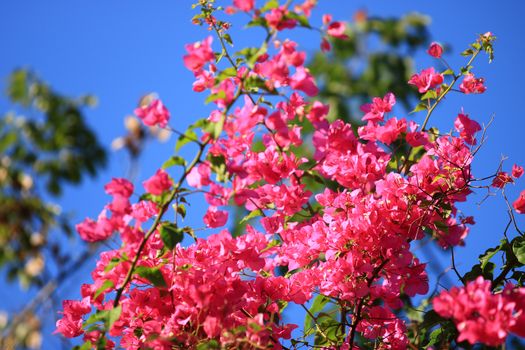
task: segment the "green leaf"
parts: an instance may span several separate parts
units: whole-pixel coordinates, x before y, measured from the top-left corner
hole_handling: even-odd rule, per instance
[[[226,54],[226,51],[224,50],[223,49],[221,53],[215,53],[215,57],[216,63],[219,63]]]
[[[121,314],[122,309],[121,305],[120,305],[116,307],[110,310],[109,309],[107,321],[108,323],[108,329],[110,329],[119,318]]]
[[[223,90],[221,90],[216,93],[212,94],[210,94],[205,100],[205,104],[210,104],[208,103],[213,102],[220,99],[224,99],[226,96],[226,92]]]
[[[233,42],[231,37],[229,33],[225,33],[223,36],[223,38],[229,45],[233,47]]]
[[[277,0],[268,0],[260,10],[261,13],[263,13],[275,8],[278,8],[279,6],[279,1]]]
[[[84,329],[88,329],[88,327],[96,323],[100,322],[104,323],[107,330],[109,330],[119,318],[121,314],[122,309],[121,305],[109,310],[98,310],[93,314],[84,322],[83,327]]]
[[[102,285],[98,288],[94,295],[94,299],[96,299],[103,293],[109,289],[114,287],[114,282],[111,280],[105,280]]]
[[[460,54],[463,56],[469,56],[473,54],[474,52],[473,50],[469,48],[470,49],[467,49]]]
[[[326,313],[320,313],[318,317],[317,322],[321,330],[323,330],[324,336],[320,331],[316,331],[314,338],[314,344],[317,345],[323,345],[323,346],[335,344],[340,345],[344,339],[344,335],[341,331],[340,322],[335,318],[337,314],[333,313],[330,314]]]
[[[260,16],[252,19],[246,26],[246,28],[254,27],[257,26],[261,26],[265,28],[267,28],[268,27],[267,22],[265,18],[261,16]]]
[[[512,250],[516,258],[521,264],[525,264],[525,238],[520,236],[513,240],[512,246]]]
[[[308,28],[311,28],[307,17],[303,15],[299,15],[299,14],[294,12],[290,12],[284,17],[297,20],[301,26]]]
[[[182,229],[178,227],[173,223],[168,222],[164,222],[160,228],[160,233],[161,239],[166,247],[171,250],[179,243],[183,241],[183,233]]]
[[[455,74],[453,70],[452,69],[448,69],[446,70],[440,74],[444,75],[453,75]]]
[[[264,215],[263,214],[262,210],[258,209],[252,211],[247,215],[243,218],[241,219],[240,224],[243,224],[247,222],[251,219],[260,216]]]
[[[449,231],[449,227],[445,222],[439,221],[435,221],[434,224],[437,229],[446,233],[450,232]]]
[[[218,138],[222,132],[222,131],[224,127],[225,119],[224,115],[219,121],[214,123],[214,126],[212,134],[213,139],[218,139]]]
[[[423,100],[432,99],[436,99],[438,95],[437,96],[437,92],[434,90],[429,90],[419,99]]]
[[[418,112],[423,110],[427,110],[428,109],[428,105],[424,103],[420,103],[410,112],[413,113]]]
[[[429,341],[425,346],[425,348],[432,346],[439,343],[442,339],[442,338],[444,331],[441,327],[439,327],[432,331],[429,337]]]
[[[173,207],[177,214],[178,213],[183,218],[185,218],[187,213],[186,207],[184,204],[178,203],[179,204],[174,204]]]
[[[76,346],[72,349],[75,350],[91,350],[93,348],[93,344],[89,341],[87,341],[80,346]]]
[[[179,151],[181,147],[191,142],[198,140],[198,137],[196,133],[192,130],[188,129],[184,134],[179,137],[176,143],[175,148],[176,151]]]
[[[197,345],[196,349],[199,350],[211,350],[220,349],[220,346],[217,340],[213,339],[209,340],[208,339],[205,343],[201,343]]]
[[[228,78],[234,77],[237,76],[237,72],[235,68],[233,67],[229,67],[223,70],[219,73],[217,78],[219,82],[220,82]]]
[[[179,156],[172,156],[162,164],[162,169],[166,169],[170,167],[178,165],[185,166],[186,166],[186,160],[183,158]]]
[[[137,274],[141,277],[148,280],[150,282],[155,286],[158,287],[167,287],[167,285],[161,272],[159,268],[160,267],[153,267],[140,266],[136,267],[135,272]]]
[[[315,315],[321,311],[322,311],[325,306],[330,300],[329,298],[325,296],[320,294],[315,298],[313,303],[309,310],[310,313],[305,314],[304,327],[304,331],[308,334],[313,334],[312,331],[313,331],[315,326],[314,324],[315,320],[310,316],[310,314],[315,316]]]
[[[106,266],[104,270],[104,272],[108,272],[110,271],[121,262],[121,259],[116,257],[115,257],[110,260],[110,261]]]
[[[502,239],[500,245],[496,247],[487,249],[484,253],[479,256],[478,259],[480,262],[482,271],[486,266],[489,263],[490,259],[500,251],[502,250],[502,249],[507,243],[506,239]]]

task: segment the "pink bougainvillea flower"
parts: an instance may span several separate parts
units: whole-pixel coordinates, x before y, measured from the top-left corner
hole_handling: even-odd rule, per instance
[[[484,79],[482,78],[475,78],[474,74],[470,73],[466,75],[465,76],[462,82],[459,87],[461,92],[465,93],[466,94],[478,93],[482,93],[486,91],[486,87],[484,85]]]
[[[132,195],[134,187],[132,183],[128,180],[124,178],[114,178],[107,184],[106,184],[104,188],[107,194],[112,195],[120,195],[124,197],[129,197]]]
[[[158,214],[158,210],[157,205],[153,202],[144,200],[139,202],[132,205],[131,216],[136,219],[139,224],[145,222],[154,216]]]
[[[390,112],[397,101],[394,95],[395,94],[388,92],[382,99],[378,97],[373,97],[372,103],[361,106],[361,110],[366,113],[361,120],[376,122],[383,121],[384,118],[384,114]]]
[[[207,211],[203,219],[206,226],[210,228],[215,228],[224,226],[226,224],[228,217],[228,212],[226,211],[222,211],[217,209],[217,207],[211,206],[210,206]]]
[[[170,118],[170,114],[168,110],[164,105],[159,99],[156,99],[147,105],[135,109],[134,113],[142,120],[145,125],[150,126],[157,126],[164,128],[167,124]]]
[[[255,4],[255,0],[233,0],[233,5],[242,11],[248,12],[252,10],[254,8]]]
[[[345,34],[346,26],[343,22],[338,21],[334,21],[328,25],[327,32],[327,34],[333,37],[341,39],[347,39],[348,35]]]
[[[439,58],[441,57],[443,52],[443,48],[440,44],[436,42],[432,42],[427,51],[427,53],[431,56],[435,58]]]
[[[512,176],[515,178],[520,178],[523,174],[524,173],[524,169],[523,167],[516,164],[514,164],[512,168]]]
[[[474,146],[477,142],[475,138],[475,133],[481,130],[481,126],[475,121],[469,118],[468,115],[463,113],[459,113],[454,123],[455,129],[460,133],[460,137],[467,143]]]
[[[490,184],[494,187],[498,188],[502,188],[508,183],[512,183],[514,182],[510,175],[506,172],[499,172],[493,180],[492,184]]]
[[[523,190],[520,194],[518,198],[513,202],[513,206],[516,211],[517,212],[521,214],[525,214],[525,190]]]
[[[213,39],[211,35],[202,41],[191,44],[186,45],[187,55],[183,56],[184,65],[191,71],[196,72],[202,69],[204,65],[214,60],[215,56],[211,47]]]
[[[56,329],[55,333],[60,333],[66,337],[71,338],[76,337],[84,333],[82,326],[82,316],[90,312],[91,310],[91,306],[88,298],[84,298],[82,301],[72,300],[63,300],[63,318],[57,321],[56,324],[57,329]]]
[[[312,97],[318,94],[319,90],[317,86],[313,77],[307,69],[303,67],[298,67],[295,73],[291,78],[290,84],[292,88],[302,91],[308,95],[308,96]]]
[[[97,220],[97,221],[87,218],[75,227],[82,239],[88,242],[95,242],[107,239],[112,234],[114,230],[114,226],[110,220],[106,218],[106,212],[104,209]]]
[[[424,93],[433,88],[443,83],[444,78],[442,74],[435,72],[434,68],[430,67],[421,71],[419,74],[415,74],[409,79],[408,83],[417,87],[420,93]]]
[[[192,169],[187,175],[186,179],[189,185],[193,187],[198,188],[209,185],[211,181],[210,178],[211,171],[209,163],[205,162],[200,164]]]
[[[147,192],[154,195],[160,195],[166,191],[170,189],[173,184],[173,182],[168,175],[163,169],[159,169],[153,176],[143,182],[143,185]]]
[[[333,21],[332,20],[333,18],[331,14],[324,14],[322,17],[322,21],[325,26],[329,24],[329,23]]]
[[[327,39],[324,37],[323,36],[320,47],[323,53],[324,52],[329,52],[331,50],[331,46]]]
[[[279,31],[286,29],[290,29],[294,28],[297,24],[297,20],[287,17],[289,11],[283,6],[271,9],[265,16],[267,22],[270,27]]]
[[[517,322],[513,314],[515,303],[507,300],[500,294],[492,294],[491,289],[491,282],[483,279],[480,275],[475,281],[470,282],[464,287],[454,287],[449,291],[444,291],[433,300],[434,310],[440,315],[447,318],[452,318],[459,332],[458,341],[468,341],[471,345],[480,342],[490,346],[498,346],[504,342],[511,328]]]

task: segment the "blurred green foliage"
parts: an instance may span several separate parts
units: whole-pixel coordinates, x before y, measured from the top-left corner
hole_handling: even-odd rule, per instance
[[[67,184],[77,184],[88,175],[94,176],[106,162],[106,151],[100,144],[95,134],[85,122],[83,111],[86,107],[95,105],[95,100],[91,95],[73,99],[58,93],[28,70],[15,70],[9,78],[6,92],[12,110],[0,116],[0,267],[7,268],[9,280],[18,279],[23,286],[40,285],[44,282],[40,276],[43,270],[46,258],[52,257],[58,265],[65,263],[69,258],[67,248],[63,253],[56,239],[50,239],[50,233],[62,232],[68,235],[72,233],[72,225],[53,200],[59,196]]]
[[[348,39],[331,39],[332,49],[328,53],[320,52],[316,53],[309,64],[310,72],[315,76],[320,87],[319,99],[330,106],[330,119],[340,118],[346,121],[358,122],[363,114],[359,109],[362,104],[370,102],[373,97],[382,97],[388,92],[394,93],[398,102],[402,104],[405,109],[409,109],[411,99],[418,100],[417,90],[410,87],[407,83],[413,73],[413,56],[419,50],[426,49],[429,39],[428,25],[430,21],[428,17],[417,13],[413,13],[397,18],[368,17],[364,11],[359,11],[354,16],[354,20],[347,24]]]

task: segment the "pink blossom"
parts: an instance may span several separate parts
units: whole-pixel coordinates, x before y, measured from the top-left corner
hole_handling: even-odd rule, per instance
[[[143,106],[135,109],[134,113],[143,121],[145,125],[150,126],[157,126],[164,128],[167,124],[170,118],[170,114],[167,108],[163,104],[160,100],[156,99],[146,106]]]
[[[517,199],[513,202],[513,206],[516,211],[517,212],[521,214],[525,214],[525,190],[523,191],[522,191]]]
[[[188,53],[188,54],[183,57],[184,64],[190,71],[196,72],[202,69],[204,65],[214,60],[215,56],[211,47],[213,39],[211,35],[202,41],[191,44],[186,45],[185,47]]]
[[[144,200],[139,202],[132,205],[131,216],[136,219],[138,223],[143,223],[145,222],[154,216],[158,214],[158,209],[155,203],[147,200]]]
[[[302,66],[305,60],[306,54],[303,52],[297,51],[297,43],[289,40],[286,40],[282,43],[281,54],[287,63],[287,64],[292,65],[296,67]]]
[[[311,97],[318,94],[319,90],[317,86],[313,77],[307,69],[303,67],[298,67],[295,73],[291,78],[290,84],[292,88],[298,90],[302,91]]]
[[[454,123],[455,129],[460,133],[460,137],[467,143],[474,146],[477,142],[475,138],[475,133],[481,130],[481,126],[475,121],[469,118],[467,114],[459,113]]]
[[[215,77],[211,71],[204,70],[200,70],[195,73],[195,77],[198,79],[193,83],[193,91],[197,92],[201,92],[214,87],[215,83]]]
[[[383,121],[384,117],[384,114],[390,112],[397,101],[394,95],[395,94],[388,92],[382,99],[377,97],[373,97],[372,103],[361,106],[361,110],[366,113],[361,120],[367,121],[369,120],[375,122]]]
[[[484,79],[482,78],[475,78],[475,77],[472,73],[468,73],[463,79],[462,83],[460,85],[460,91],[466,94],[477,93],[482,93],[486,91],[486,87],[484,85]]]
[[[88,298],[84,298],[82,301],[72,300],[63,300],[63,318],[57,321],[56,324],[57,329],[56,329],[55,333],[60,333],[66,337],[71,338],[76,337],[80,335],[84,332],[82,328],[82,316],[90,312],[91,310],[91,306]]]
[[[173,182],[168,175],[163,169],[159,169],[153,176],[143,182],[143,185],[147,192],[153,195],[161,195],[166,191],[170,189],[173,184]]]
[[[331,46],[328,40],[324,37],[323,36],[320,47],[323,53],[324,52],[329,52],[331,50]]]
[[[200,164],[192,169],[187,175],[186,179],[189,185],[196,188],[200,188],[206,186],[210,184],[210,177],[211,171],[209,163],[205,162]]]
[[[345,34],[346,27],[344,23],[339,21],[335,21],[331,23],[330,23],[327,29],[327,34],[333,37],[341,39],[347,39],[348,37],[349,36]]]
[[[104,188],[106,192],[107,193],[111,195],[119,195],[125,197],[129,197],[132,195],[134,187],[132,183],[126,179],[122,178],[114,178],[107,184],[106,184]]]
[[[279,31],[286,29],[290,29],[294,28],[297,24],[297,20],[287,17],[288,11],[284,6],[282,6],[275,8],[271,9],[265,16],[266,21],[270,27]]]
[[[491,185],[494,187],[499,188],[504,188],[504,186],[508,183],[512,183],[514,182],[510,175],[506,172],[498,172],[493,181]]]
[[[207,227],[211,228],[215,228],[224,226],[226,224],[228,217],[228,212],[226,211],[222,211],[217,209],[217,207],[211,206],[210,206],[207,211],[203,219]]]
[[[61,333],[65,337],[70,338],[74,338],[84,333],[82,326],[83,322],[82,318],[73,318],[65,316],[56,322],[56,329],[55,333]]]
[[[433,67],[431,67],[421,71],[419,74],[415,74],[409,79],[408,83],[417,87],[419,92],[424,93],[433,88],[443,83],[443,75],[439,73],[436,73]]]
[[[427,51],[427,53],[431,56],[435,58],[439,58],[441,57],[443,52],[443,48],[440,44],[436,42],[432,42]]]
[[[114,231],[114,227],[110,220],[105,217],[105,212],[103,211],[99,217],[97,221],[87,218],[82,222],[76,225],[76,229],[82,239],[88,242],[94,242],[104,240],[108,238]]]
[[[480,342],[490,346],[497,346],[503,343],[516,322],[513,312],[515,303],[507,300],[500,294],[496,295],[491,293],[491,282],[485,280],[480,276],[474,281],[470,282],[464,287],[454,287],[449,291],[444,291],[433,300],[433,305],[436,312],[440,315],[447,318],[452,318],[459,332],[458,341],[468,341],[471,345]]]
[[[524,172],[524,168],[521,166],[516,165],[518,164],[514,164],[512,168],[512,176],[515,178],[520,178],[522,176]]]
[[[242,11],[248,12],[252,10],[254,8],[255,4],[255,0],[233,0],[233,5]]]

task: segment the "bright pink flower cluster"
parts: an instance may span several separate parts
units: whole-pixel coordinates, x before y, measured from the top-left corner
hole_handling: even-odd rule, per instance
[[[409,79],[408,83],[417,87],[419,92],[424,93],[431,89],[435,88],[443,83],[444,79],[443,75],[441,73],[437,73],[433,67],[431,67],[421,71],[419,74],[415,74]]]
[[[468,341],[471,345],[480,342],[492,346],[497,346],[503,343],[509,333],[515,333],[520,336],[525,336],[525,313],[525,288],[515,288],[511,285],[507,286],[502,294],[492,294],[491,289],[491,282],[485,280],[480,276],[474,281],[470,282],[463,288],[454,287],[449,291],[445,291],[433,300],[434,310],[440,315],[447,318],[452,318],[459,332],[458,341]]]
[[[482,93],[486,91],[486,87],[484,85],[484,79],[482,78],[475,78],[474,74],[470,73],[464,77],[462,82],[460,85],[460,91],[466,94],[477,93]]]
[[[143,121],[145,125],[152,126],[159,126],[162,128],[166,127],[170,117],[170,113],[160,100],[156,99],[146,105],[138,108],[134,111],[137,116]]]
[[[472,151],[480,125],[461,112],[454,123],[457,133],[440,135],[423,130],[416,122],[391,116],[397,99],[391,92],[362,106],[364,124],[355,132],[351,124],[339,120],[328,122],[329,105],[306,100],[320,91],[305,65],[305,55],[292,40],[280,41],[249,63],[241,60],[224,75],[215,66],[211,37],[186,47],[184,65],[195,74],[194,90],[210,92],[216,107],[206,119],[199,142],[202,154],[186,169],[181,181],[201,192],[209,206],[202,220],[207,228],[222,228],[228,221],[227,205],[234,203],[250,212],[244,234],[235,238],[225,229],[204,239],[196,239],[192,245],[168,244],[176,233],[189,232],[175,223],[162,227],[158,225],[168,206],[167,196],[183,200],[190,191],[173,182],[166,170],[159,170],[142,184],[148,193],[134,205],[129,202],[134,187],[124,179],[114,179],[105,189],[113,198],[96,222],[88,218],[76,228],[86,241],[102,240],[117,232],[123,244],[120,248],[102,253],[92,276],[94,283],[82,286],[82,312],[65,306],[64,317],[57,325],[58,331],[71,338],[82,334],[82,317],[94,308],[99,312],[112,310],[114,293],[121,310],[117,320],[108,331],[109,336],[120,338],[120,345],[129,349],[153,348],[158,349],[211,347],[239,349],[281,348],[280,340],[289,339],[297,326],[283,321],[281,312],[289,301],[303,306],[320,294],[340,308],[344,334],[350,326],[364,338],[379,342],[381,349],[407,349],[408,343],[406,322],[397,312],[406,298],[428,293],[427,267],[411,252],[411,243],[430,234],[444,249],[462,244],[474,219],[460,217],[455,204],[465,201],[470,191]],[[503,313],[498,316],[496,334],[502,340],[518,321],[519,303],[499,303],[481,280],[465,292],[453,290],[466,306],[471,305],[470,289],[484,297],[484,313],[495,308]],[[273,32],[296,26],[298,15],[286,6],[277,6],[259,14]],[[441,86],[444,76],[430,67],[408,81],[423,93]],[[462,338],[477,341],[482,328],[470,324],[473,315],[459,312],[448,315],[464,323]],[[303,125],[313,131],[311,160],[296,154],[297,148],[309,146],[303,134]],[[329,36],[344,37],[344,25],[325,17]],[[254,1],[233,1],[235,8],[248,12],[254,10]],[[262,104],[253,90],[276,96],[274,103]],[[445,292],[435,301],[436,311],[445,312],[448,300]],[[161,125],[160,119],[146,110],[142,119]],[[340,349],[351,349],[354,338],[346,334]],[[311,180],[324,184],[315,194],[306,184]],[[307,15],[314,3],[307,0],[298,10]],[[95,342],[101,335],[91,328],[85,337]],[[398,157],[393,147],[401,147],[408,152],[404,157]],[[154,217],[157,226],[146,230],[142,226]],[[518,178],[521,169],[515,168],[513,175]],[[255,80],[257,90],[248,88]],[[435,58],[442,54],[433,48]]]
[[[432,42],[427,51],[427,53],[431,56],[435,58],[441,58],[443,52],[443,48],[439,43],[433,42]]]

